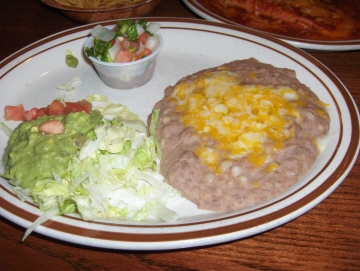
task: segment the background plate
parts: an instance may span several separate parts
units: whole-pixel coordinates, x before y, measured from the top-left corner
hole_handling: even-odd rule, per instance
[[[254,235],[284,224],[306,212],[324,199],[341,183],[352,167],[359,151],[359,116],[355,104],[345,86],[324,66],[302,51],[286,43],[266,35],[232,25],[197,20],[166,18],[146,18],[161,23],[161,33],[164,39],[164,46],[159,56],[154,78],[147,84],[139,88],[128,91],[111,89],[102,83],[91,64],[86,59],[82,51],[82,46],[94,24],[75,28],[55,34],[28,46],[12,55],[0,63],[0,89],[1,93],[0,108],[8,104],[13,105],[23,103],[25,108],[40,107],[50,103],[55,98],[61,97],[73,101],[85,98],[89,94],[97,93],[106,95],[115,102],[124,104],[145,120],[156,102],[163,97],[163,91],[169,85],[173,85],[184,76],[206,68],[217,66],[236,59],[256,58],[260,61],[279,67],[294,69],[299,80],[310,87],[328,105],[331,119],[329,136],[325,142],[326,147],[310,171],[293,187],[279,196],[261,204],[230,213],[213,213],[200,210],[192,203],[184,199],[180,199],[169,206],[180,214],[179,220],[173,223],[147,221],[143,222],[99,220],[87,222],[74,215],[56,217],[36,228],[36,232],[58,239],[84,245],[107,248],[133,250],[162,250],[201,246],[225,242]],[[0,215],[23,227],[28,227],[42,213],[31,200],[22,202],[12,192],[12,188],[5,179],[0,178]],[[60,84],[67,83],[72,77],[80,77],[82,80],[71,93],[57,89]],[[79,60],[78,68],[70,68],[64,63],[66,50],[71,50]],[[5,133],[0,133],[0,156],[2,156],[7,140]],[[114,25],[116,21],[106,21],[103,25]],[[7,122],[12,128],[16,127],[16,122]],[[0,121],[5,121],[1,115]]]
[[[339,51],[360,50],[360,40],[334,41],[323,41],[309,40],[290,37],[274,34],[267,32],[268,34],[278,38],[295,46],[299,48],[311,50]],[[221,16],[216,14],[209,10],[196,0],[183,0],[184,4],[199,16],[207,20],[215,22],[219,22],[237,25],[248,29],[253,29],[236,23]],[[266,34],[267,33],[259,30],[254,30]]]

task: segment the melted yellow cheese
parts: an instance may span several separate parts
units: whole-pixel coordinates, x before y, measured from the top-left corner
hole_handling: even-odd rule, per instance
[[[274,88],[269,86],[249,85],[240,85],[237,78],[228,71],[224,70],[214,72],[208,72],[194,79],[193,85],[185,82],[176,86],[172,96],[178,103],[176,111],[181,112],[184,125],[193,127],[203,140],[196,152],[202,162],[219,174],[221,170],[219,164],[222,159],[231,159],[245,157],[256,166],[261,166],[270,159],[264,150],[266,146],[277,150],[282,148],[283,142],[295,136],[291,123],[300,121],[299,107],[306,105],[300,98],[298,92],[293,89],[285,87]],[[216,144],[211,149],[208,145],[209,138],[215,140]],[[266,170],[275,170],[278,166],[272,162]]]

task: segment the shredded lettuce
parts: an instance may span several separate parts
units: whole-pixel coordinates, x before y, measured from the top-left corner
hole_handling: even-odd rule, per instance
[[[23,189],[19,187],[15,187],[16,194],[23,200],[28,196],[32,197],[44,213],[26,232],[24,239],[40,224],[54,216],[77,211],[84,220],[92,220],[97,218],[116,219],[131,219],[135,221],[142,221],[149,217],[155,218],[165,221],[175,221],[178,217],[177,213],[166,207],[167,204],[179,198],[181,193],[163,181],[164,177],[159,172],[159,163],[158,144],[154,136],[155,127],[151,127],[150,135],[146,135],[146,126],[138,116],[128,110],[125,106],[118,104],[113,104],[107,97],[99,95],[91,95],[86,99],[93,103],[93,109],[101,112],[106,118],[94,128],[95,139],[86,141],[76,156],[71,159],[68,174],[62,178],[54,172],[54,179],[38,180],[33,189]],[[153,113],[153,121],[156,122],[158,117]]]
[[[0,131],[3,131],[9,138],[12,132],[12,130],[6,125],[2,122],[0,122]]]
[[[158,156],[159,160],[160,159],[162,154],[160,146],[160,143],[157,141],[155,133],[156,127],[157,122],[158,122],[160,111],[160,109],[154,109],[152,113],[149,128],[149,132],[151,137],[153,138],[156,149]]]
[[[26,239],[37,226],[40,225],[53,217],[58,213],[58,210],[56,206],[53,206],[53,207],[45,212],[35,220],[33,224],[28,228],[27,229],[22,239],[22,242]]]
[[[92,102],[90,103],[94,104],[93,110],[99,110],[102,115],[106,116],[110,116],[114,117],[118,121],[123,123],[123,124],[140,132],[146,132],[146,125],[136,114],[132,112],[125,106],[117,104],[113,104],[106,96],[98,94],[94,94],[87,97],[87,101]]]

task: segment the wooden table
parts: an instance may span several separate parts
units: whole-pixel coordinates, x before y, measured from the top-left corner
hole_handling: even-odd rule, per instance
[[[360,270],[360,158],[339,188],[315,208],[291,222],[267,232],[245,239],[208,247],[166,252],[124,252],[93,248],[66,243],[36,234],[31,234],[23,245],[19,242],[24,233],[24,229],[2,218],[0,222],[0,270],[7,270],[223,270]],[[54,33],[80,25],[52,9],[44,5],[38,0],[19,0],[15,1],[1,1],[0,32],[0,60],[29,44]],[[310,54],[330,68],[349,89],[359,108],[360,102],[360,50],[350,52],[311,52]],[[198,18],[179,0],[165,0],[148,16],[157,17],[163,16],[175,17]],[[6,90],[2,89],[1,96],[6,95]]]

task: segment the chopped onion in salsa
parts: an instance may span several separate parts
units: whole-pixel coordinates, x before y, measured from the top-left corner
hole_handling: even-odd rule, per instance
[[[159,37],[156,34],[160,28],[160,24],[151,22],[150,24],[145,20],[136,21],[136,20],[127,19],[118,21],[115,27],[111,29],[98,25],[92,29],[90,33],[94,38],[92,47],[86,47],[85,52],[87,56],[92,57],[105,62],[116,63],[124,63],[138,60],[148,56],[153,53],[160,43]]]

